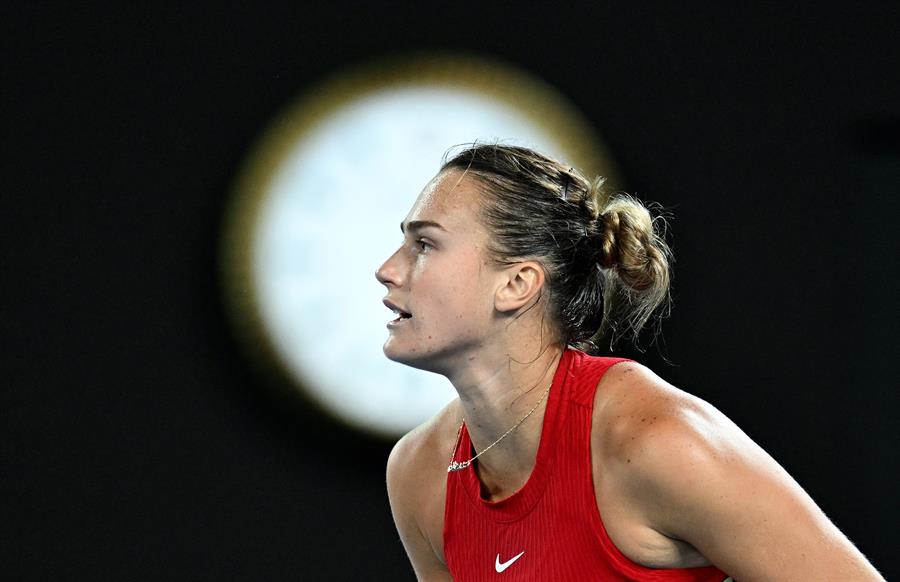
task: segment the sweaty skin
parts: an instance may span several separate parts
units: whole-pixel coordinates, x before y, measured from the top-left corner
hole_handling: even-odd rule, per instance
[[[400,247],[376,272],[387,290],[386,305],[411,316],[392,321],[384,350],[390,359],[447,376],[460,395],[437,415],[399,440],[388,460],[387,485],[394,520],[419,580],[451,580],[443,555],[443,529],[447,464],[463,417],[477,451],[484,450],[535,405],[553,377],[563,346],[556,342],[543,314],[542,287],[546,277],[539,263],[527,260],[511,265],[495,265],[484,251],[490,236],[477,217],[479,187],[473,179],[453,170],[438,175],[423,191],[403,223],[404,238]],[[592,420],[592,466],[597,505],[611,539],[630,560],[649,567],[681,568],[714,564],[739,581],[874,581],[883,579],[792,478],[731,421],[707,403],[672,386],[638,363],[624,362],[612,366],[597,385]],[[499,501],[524,486],[534,466],[545,403],[525,423],[477,461],[476,470],[488,498]]]

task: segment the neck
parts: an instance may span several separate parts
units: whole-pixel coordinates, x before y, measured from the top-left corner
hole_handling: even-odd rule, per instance
[[[511,428],[525,415],[534,410],[519,426],[477,460],[477,470],[484,486],[492,497],[498,497],[507,492],[511,493],[523,485],[533,469],[540,439],[543,418],[548,398],[544,397],[551,384],[563,351],[563,346],[546,346],[530,354],[512,353],[507,349],[492,355],[483,352],[469,357],[466,367],[455,371],[449,378],[459,394],[464,419],[476,452],[482,452]]]

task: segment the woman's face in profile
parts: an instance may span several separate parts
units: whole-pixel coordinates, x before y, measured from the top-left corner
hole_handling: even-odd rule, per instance
[[[376,272],[376,277],[387,289],[385,304],[399,316],[387,324],[389,334],[383,349],[389,359],[438,373],[446,373],[464,360],[467,354],[483,345],[493,316],[493,297],[497,271],[484,252],[489,233],[477,218],[479,194],[477,183],[457,170],[451,170],[438,175],[427,184],[401,225],[403,236],[402,244]]]

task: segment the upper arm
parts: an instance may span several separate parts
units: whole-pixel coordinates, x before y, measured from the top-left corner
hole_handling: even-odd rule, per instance
[[[420,445],[416,440],[416,434],[412,433],[402,438],[394,447],[389,458],[387,468],[387,488],[393,518],[402,542],[416,574],[418,580],[429,581],[452,580],[444,564],[438,558],[421,525],[423,496],[428,496],[427,488],[422,481],[422,471],[416,471],[413,462]]]
[[[645,515],[649,525],[663,534],[689,543],[716,566],[742,582],[758,580],[883,580],[862,555],[830,521],[800,486],[766,453],[729,420],[706,403],[687,397],[682,404],[661,407],[657,423],[635,427],[635,438],[624,448],[636,502],[647,509]]]

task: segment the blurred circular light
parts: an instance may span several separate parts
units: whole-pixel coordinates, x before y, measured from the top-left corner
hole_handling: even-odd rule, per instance
[[[224,259],[226,295],[232,321],[251,354],[319,408],[354,427],[392,438],[423,422],[456,395],[447,379],[387,361],[380,349],[388,334],[384,324],[395,316],[380,304],[386,290],[374,279],[374,270],[401,244],[399,225],[421,189],[439,169],[442,158],[450,146],[494,141],[536,148],[589,172],[616,179],[607,155],[587,123],[559,93],[532,77],[495,62],[459,57],[421,57],[379,62],[340,73],[312,88],[270,126],[252,151],[237,178],[224,229]]]

